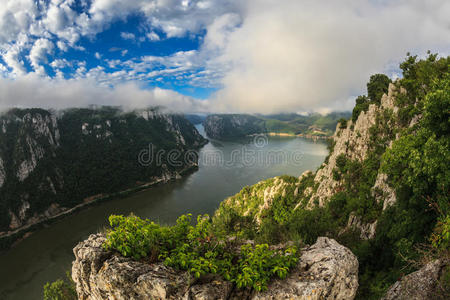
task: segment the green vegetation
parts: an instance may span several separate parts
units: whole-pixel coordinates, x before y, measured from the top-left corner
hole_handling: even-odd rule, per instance
[[[351,249],[359,260],[359,280],[358,299],[378,299],[385,293],[387,288],[402,276],[417,269],[419,262],[439,258],[450,261],[450,203],[449,199],[450,169],[450,131],[450,57],[438,59],[436,55],[430,55],[422,61],[411,55],[401,65],[404,77],[395,83],[398,89],[404,88],[396,98],[399,109],[396,117],[391,109],[385,109],[377,113],[374,126],[370,130],[367,154],[363,160],[355,160],[344,154],[337,156],[333,176],[338,182],[333,197],[321,206],[313,196],[319,186],[312,173],[300,178],[285,176],[269,179],[241,190],[238,194],[223,201],[212,219],[205,215],[198,217],[196,225],[191,225],[190,215],[180,217],[175,226],[167,227],[134,217],[110,216],[111,227],[104,248],[117,251],[123,255],[147,261],[162,261],[169,266],[189,271],[195,279],[209,273],[219,274],[237,286],[264,290],[272,276],[283,278],[298,261],[297,246],[275,251],[270,245],[292,241],[311,244],[320,236],[330,236]],[[381,96],[389,83],[383,75],[373,76],[368,85],[368,96],[359,96],[353,114],[353,120],[371,104],[379,105]],[[387,174],[389,184],[395,191],[397,202],[384,210],[382,201],[376,201],[373,186],[379,173]],[[361,239],[359,229],[345,228],[351,213],[365,223],[377,221],[376,236],[368,240]],[[448,299],[450,294],[450,268],[446,267],[439,279],[436,292],[436,299]],[[331,152],[336,144],[332,140],[328,146]],[[278,116],[280,122],[293,117]],[[248,239],[254,240],[256,244],[243,243]],[[270,203],[266,202],[266,193],[270,193]]]
[[[44,286],[44,294],[43,296],[44,300],[76,300],[77,296],[74,283],[70,276],[69,272],[66,272],[67,280],[59,279],[51,283],[47,282]]]
[[[388,88],[391,81],[389,77],[383,74],[376,74],[371,76],[369,81],[367,84],[367,94],[369,98],[373,103],[377,103],[379,104],[383,95],[388,93]]]
[[[356,103],[352,113],[352,120],[354,123],[358,119],[359,115],[362,111],[367,111],[369,107],[370,101],[368,97],[366,96],[358,96],[356,99]]]
[[[105,249],[118,251],[124,256],[139,259],[145,258],[151,262],[162,261],[167,265],[181,270],[185,270],[192,274],[196,279],[208,274],[219,274],[225,279],[235,283],[238,288],[253,288],[258,291],[265,290],[271,277],[285,278],[290,268],[297,264],[298,259],[296,247],[292,246],[284,249],[273,250],[266,244],[245,244],[241,239],[232,239],[217,227],[207,215],[198,216],[196,226],[191,226],[191,215],[184,215],[178,218],[175,226],[161,226],[149,220],[144,220],[132,215],[127,217],[113,215],[109,218],[112,229],[107,233],[107,240],[104,245]]]
[[[101,194],[109,194],[128,189],[140,183],[149,182],[156,176],[160,176],[163,170],[154,158],[150,165],[141,165],[137,157],[142,150],[148,150],[151,143],[154,151],[165,150],[159,159],[163,163],[168,160],[167,155],[170,150],[179,150],[182,158],[185,152],[200,147],[205,141],[194,129],[193,125],[181,115],[170,116],[172,122],[180,131],[186,143],[185,145],[180,144],[174,132],[167,129],[167,120],[162,117],[145,119],[136,112],[126,113],[115,107],[103,107],[96,109],[68,109],[57,119],[57,127],[60,138],[58,147],[50,143],[48,137],[37,135],[31,121],[21,122],[16,120],[29,114],[34,117],[38,114],[44,119],[51,119],[52,112],[40,109],[13,109],[0,116],[0,121],[8,120],[6,131],[0,131],[0,158],[4,161],[6,172],[6,181],[0,189],[0,231],[7,231],[10,223],[10,210],[17,215],[22,204],[21,199],[28,199],[30,206],[26,213],[28,217],[36,213],[42,213],[54,202],[63,207],[72,207],[82,202],[85,198]],[[39,146],[44,151],[43,156],[31,174],[22,183],[16,175],[21,161],[31,160],[30,147],[33,149]],[[181,166],[166,163],[167,171],[175,171],[183,168],[187,165],[180,159]],[[49,121],[49,129],[56,141],[56,125]],[[28,146],[28,139],[35,140],[38,146],[34,147]]]
[[[397,96],[398,114],[400,118],[394,117],[392,110],[386,109],[376,115],[376,123],[370,130],[371,138],[368,144],[369,152],[363,161],[351,160],[345,154],[338,156],[333,176],[340,184],[331,200],[323,206],[306,210],[304,203],[310,201],[317,204],[316,200],[307,198],[302,191],[316,189],[314,181],[303,179],[299,183],[299,191],[295,197],[289,185],[273,197],[273,205],[261,211],[263,201],[261,196],[266,186],[260,183],[252,187],[248,187],[222,204],[215,217],[221,220],[223,228],[234,228],[245,238],[255,238],[262,243],[275,243],[300,239],[307,243],[313,243],[318,236],[324,235],[336,238],[341,243],[349,247],[358,256],[360,277],[359,299],[377,299],[383,295],[388,287],[401,276],[415,270],[418,266],[410,262],[439,257],[449,260],[449,220],[450,204],[449,197],[450,169],[450,139],[449,135],[450,121],[450,57],[438,59],[436,55],[430,55],[425,61],[409,55],[401,67],[404,71],[403,78],[394,84],[405,89]],[[370,97],[359,96],[353,114],[353,120],[357,119],[360,112],[367,109],[369,104],[379,105],[379,100],[389,83],[384,76],[372,77],[368,86]],[[379,172],[387,173],[389,183],[396,192],[397,203],[382,211],[382,203],[375,200],[372,188]],[[351,213],[359,216],[364,223],[378,221],[375,239],[361,240],[359,231],[343,230]],[[440,294],[448,296],[450,272],[448,267],[440,279]],[[425,245],[434,245],[434,250],[425,252],[420,250]],[[260,223],[255,222],[256,216],[261,219]],[[293,209],[299,202],[301,207]],[[330,150],[335,145],[330,142]]]
[[[341,120],[345,120],[350,117],[350,113],[346,112],[335,112],[325,115],[318,114],[316,113],[307,115],[291,114],[261,115],[239,115],[233,114],[213,115],[208,117],[204,123],[206,132],[211,138],[223,139],[239,137],[243,137],[247,135],[262,133],[282,133],[292,135],[304,134],[318,136],[331,136],[335,131],[337,123]]]

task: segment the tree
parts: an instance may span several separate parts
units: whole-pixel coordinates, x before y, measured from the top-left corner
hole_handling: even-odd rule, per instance
[[[367,110],[369,106],[369,100],[367,96],[362,95],[357,97],[355,106],[352,113],[352,120],[354,124],[358,118],[359,114],[363,111],[367,111]]]
[[[388,92],[388,88],[391,81],[388,76],[387,76],[383,74],[376,74],[371,76],[369,81],[367,84],[367,90],[368,96],[371,101],[375,103],[380,103],[383,94]]]

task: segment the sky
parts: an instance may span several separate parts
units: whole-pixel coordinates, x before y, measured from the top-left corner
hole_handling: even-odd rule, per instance
[[[365,85],[372,73],[384,73],[395,79],[400,75],[398,66],[408,51],[423,57],[428,49],[445,57],[450,51],[450,0],[178,0],[1,0],[0,11],[0,108],[17,107],[32,107],[55,108],[80,107],[91,104],[118,105],[128,108],[138,108],[161,105],[174,111],[187,112],[232,112],[265,113],[350,110],[357,95],[365,93]]]

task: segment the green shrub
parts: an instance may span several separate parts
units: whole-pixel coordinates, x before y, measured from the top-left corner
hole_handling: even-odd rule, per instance
[[[368,97],[366,96],[358,96],[356,99],[356,103],[354,109],[353,107],[352,116],[352,120],[354,124],[358,118],[359,114],[363,111],[367,111],[369,107],[370,101]]]
[[[341,129],[346,129],[347,127],[347,120],[343,118],[342,118],[338,120],[340,130]]]
[[[218,274],[227,280],[234,282],[240,288],[250,287],[259,291],[265,289],[271,277],[276,276],[280,278],[286,277],[289,270],[296,264],[298,260],[296,247],[289,247],[279,250],[270,250],[268,244],[243,245],[239,254],[234,250],[238,240],[232,241],[224,234],[223,230],[219,230],[207,215],[198,216],[196,226],[191,225],[191,214],[179,217],[175,225],[164,227],[147,220],[143,220],[133,215],[128,217],[120,216],[110,216],[110,223],[112,228],[107,234],[107,239],[104,245],[104,249],[117,251],[123,255],[137,259],[150,256],[150,261],[163,261],[165,265],[188,271],[197,279],[207,274]]]
[[[66,272],[67,280],[59,279],[51,283],[47,282],[44,286],[44,290],[43,294],[44,300],[76,300],[77,296],[74,283],[71,278],[69,272]]]
[[[367,84],[367,94],[370,100],[375,103],[380,103],[382,96],[386,93],[387,95],[389,85],[391,81],[389,77],[383,74],[376,74],[371,76],[369,81]]]

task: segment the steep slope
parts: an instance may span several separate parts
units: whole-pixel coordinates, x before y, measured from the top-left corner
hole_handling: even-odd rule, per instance
[[[400,275],[415,269],[410,262],[427,255],[448,256],[450,221],[448,216],[450,209],[449,191],[450,179],[450,137],[449,115],[450,87],[449,57],[438,59],[436,55],[431,55],[424,61],[410,55],[401,65],[405,77],[382,88],[387,92],[378,99],[372,99],[362,96],[358,98],[352,119],[340,122],[337,127],[330,146],[330,154],[316,173],[306,172],[298,178],[285,176],[267,180],[246,188],[223,202],[215,216],[215,221],[227,230],[236,230],[243,236],[269,242],[281,242],[299,237],[310,244],[318,237],[325,235],[335,238],[353,250],[360,262],[360,298],[378,298]],[[433,242],[432,253],[417,250],[430,242],[430,237]]]
[[[52,216],[83,202],[94,199],[88,197],[105,195],[159,179],[167,180],[176,177],[185,170],[196,165],[196,157],[191,155],[191,160],[187,161],[182,159],[186,152],[197,149],[206,142],[191,124],[183,116],[163,113],[156,109],[151,109],[125,113],[115,108],[104,107],[99,109],[75,109],[59,112],[54,112],[38,109],[11,110],[0,117],[1,130],[0,137],[0,231],[7,232]],[[169,161],[167,154],[172,150],[177,150],[179,154],[174,161]]]

